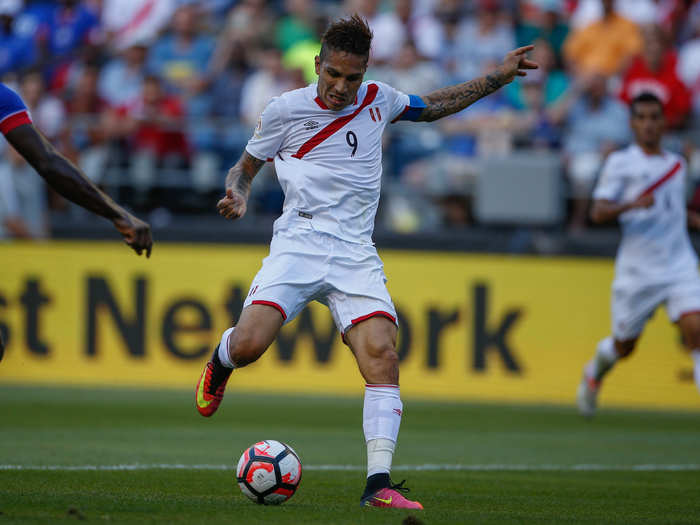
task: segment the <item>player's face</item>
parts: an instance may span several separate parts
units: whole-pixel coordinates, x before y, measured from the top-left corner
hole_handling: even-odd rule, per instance
[[[656,102],[638,102],[634,107],[631,118],[631,126],[637,142],[642,145],[650,147],[655,147],[659,145],[662,137],[665,125],[665,121],[662,108]]]
[[[322,62],[318,55],[315,60],[316,72],[319,76],[318,85],[318,95],[327,107],[335,111],[339,111],[354,101],[367,67],[366,57],[345,52],[330,50]]]

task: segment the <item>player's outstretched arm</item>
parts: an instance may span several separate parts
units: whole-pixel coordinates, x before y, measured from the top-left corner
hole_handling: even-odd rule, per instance
[[[485,76],[460,84],[440,89],[429,94],[421,97],[426,106],[417,120],[430,122],[460,111],[482,98],[494,92],[510,82],[517,76],[526,76],[526,70],[539,68],[537,64],[527,59],[525,55],[535,47],[530,45],[513,50],[507,54],[501,66]]]
[[[218,212],[227,219],[236,219],[241,217],[247,212],[247,203],[250,193],[251,184],[254,177],[265,163],[265,161],[256,158],[245,151],[240,159],[229,171],[226,178],[225,187],[225,191],[226,195],[217,203]]]
[[[23,124],[9,131],[5,136],[8,141],[46,181],[52,188],[64,197],[90,211],[110,220],[123,237],[126,243],[140,255],[145,251],[147,258],[151,255],[152,243],[150,225],[129,213],[117,204],[107,195],[98,188],[72,163],[58,152],[44,136],[31,124]]]
[[[617,203],[613,201],[602,199],[594,200],[591,210],[590,215],[591,220],[596,224],[600,224],[615,220],[621,214],[632,209],[639,208],[647,208],[653,206],[654,202],[654,197],[652,193],[642,195],[635,200],[627,203]]]

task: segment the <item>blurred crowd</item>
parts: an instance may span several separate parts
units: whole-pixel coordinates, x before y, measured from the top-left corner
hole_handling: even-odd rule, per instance
[[[508,51],[520,45],[535,44],[531,55],[541,68],[472,106],[469,110],[431,124],[398,123],[386,132],[384,201],[378,220],[384,228],[404,232],[466,227],[474,222],[471,202],[482,159],[523,150],[550,155],[560,163],[568,208],[564,226],[575,232],[587,228],[588,199],[605,155],[630,141],[626,103],[641,92],[653,92],[663,101],[669,129],[666,146],[686,154],[694,177],[700,176],[700,157],[694,146],[700,112],[700,0],[263,0],[58,0],[0,0],[0,79],[21,93],[38,128],[95,181],[119,200],[164,225],[174,214],[212,213],[227,170],[238,159],[262,110],[271,97],[315,81],[313,60],[328,21],[355,11],[367,19],[375,33],[367,78],[384,81],[407,93],[421,94],[482,75],[497,65]],[[51,214],[81,214],[47,190],[23,161],[4,143],[0,147],[0,237],[40,237],[49,235]],[[253,216],[274,216],[280,211],[283,197],[269,164],[255,182],[250,209]]]

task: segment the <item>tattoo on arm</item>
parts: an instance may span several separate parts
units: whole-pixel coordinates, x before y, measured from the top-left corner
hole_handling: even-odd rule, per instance
[[[235,193],[239,193],[247,198],[250,192],[250,187],[253,179],[258,172],[266,162],[250,155],[246,150],[243,154],[239,160],[229,171],[226,178],[226,188],[232,189]]]
[[[440,89],[422,97],[426,105],[418,120],[430,122],[460,111],[480,99],[496,91],[506,83],[506,79],[498,71],[488,75],[460,84]]]

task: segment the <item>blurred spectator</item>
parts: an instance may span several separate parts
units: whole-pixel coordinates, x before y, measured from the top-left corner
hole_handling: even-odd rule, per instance
[[[99,21],[98,14],[88,7],[88,5],[77,0],[59,0],[53,10],[48,29],[48,48],[52,56],[64,56],[76,53],[81,46],[95,41],[99,27]]]
[[[46,67],[49,75],[49,84],[51,89],[55,91],[61,90],[66,86],[73,62],[81,55],[94,54],[94,50],[90,49],[90,45],[97,43],[99,38],[99,19],[97,15],[86,3],[82,3],[77,0],[61,0],[53,6],[46,29],[45,56]]]
[[[244,46],[242,42],[231,48],[225,69],[215,76],[211,88],[211,112],[210,117],[220,123],[217,127],[217,151],[221,154],[224,165],[231,166],[238,160],[250,136],[251,128],[241,122],[241,104],[243,85],[251,70],[246,58],[247,54]]]
[[[212,64],[212,73],[217,74],[224,70],[231,61],[234,54],[239,55],[234,60],[240,60],[240,52],[265,46],[269,47],[273,45],[275,41],[274,35],[275,21],[274,13],[268,8],[266,0],[242,0],[228,14],[224,27],[218,40]]]
[[[462,52],[462,45],[458,40],[458,31],[462,13],[462,6],[459,0],[440,0],[435,12],[435,16],[441,25],[441,33],[440,48],[437,60],[438,64],[446,75],[445,82],[449,84],[458,82],[462,77],[458,74],[458,66],[463,61]]]
[[[208,74],[209,63],[214,49],[214,42],[212,38],[201,33],[198,22],[198,6],[189,3],[183,5],[176,10],[172,22],[172,31],[159,39],[150,51],[147,64],[150,72],[156,74],[166,81],[168,88],[184,98],[187,104],[190,114],[199,115],[206,111],[206,101],[196,97],[207,87],[209,79]]]
[[[546,100],[545,77],[540,73],[534,72],[520,80],[520,98],[522,105],[517,113],[513,127],[513,131],[516,135],[515,139],[518,145],[538,149],[552,149],[560,146],[560,130],[550,112]]]
[[[621,16],[639,25],[643,25],[657,23],[660,21],[660,4],[666,3],[666,0],[613,0],[615,11]],[[604,18],[605,6],[604,8],[605,0],[579,0],[574,11],[571,16],[571,26],[575,29],[579,29],[599,20]]]
[[[144,75],[147,48],[144,42],[134,42],[119,55],[111,60],[104,66],[99,75],[99,94],[109,106],[116,107],[133,104],[141,94]]]
[[[166,93],[159,77],[152,75],[145,77],[141,97],[134,105],[122,109],[122,114],[125,118],[125,134],[133,139],[133,146],[136,151],[150,153],[159,161],[170,164],[184,164],[187,158],[189,149],[183,130],[184,109],[181,100],[175,95]]]
[[[241,106],[241,120],[252,129],[256,125],[258,118],[271,98],[275,97],[292,88],[292,84],[288,73],[283,67],[281,54],[280,50],[274,48],[260,49],[255,57],[254,62],[259,68],[245,80],[242,90],[240,108]]]
[[[546,41],[552,49],[556,58],[557,65],[561,64],[563,44],[568,34],[568,26],[562,19],[563,9],[562,0],[529,0],[528,4],[532,7],[529,18],[523,21],[516,29],[517,45],[522,46],[531,44],[538,40]]]
[[[677,74],[677,55],[674,49],[668,47],[659,26],[651,25],[643,28],[644,45],[642,55],[637,57],[624,75],[620,98],[628,105],[635,97],[644,92],[654,93],[663,103],[667,125],[672,128],[680,128],[685,125],[691,108],[691,97],[690,93]]]
[[[678,64],[678,73],[681,78],[687,87],[691,90],[693,103],[694,112],[696,116],[700,116],[700,3],[698,3],[694,9],[691,16],[693,32],[693,38],[684,43],[680,48]]]
[[[15,22],[17,16],[22,9],[22,0],[0,0],[0,76],[8,72],[21,70],[32,66],[35,62],[37,58],[37,53],[34,40],[33,35],[23,34],[17,31]]]
[[[36,173],[12,147],[8,147],[0,161],[0,239],[13,238],[42,238],[48,235],[47,206],[46,191],[41,179]]]
[[[294,78],[294,82],[300,85],[308,85],[317,81],[317,75],[315,69],[315,58],[320,52],[322,36],[329,24],[327,17],[322,14],[318,14],[313,18],[314,34],[314,38],[298,41],[293,45],[284,53],[282,58],[284,66]]]
[[[394,8],[375,17],[371,22],[371,27],[374,33],[372,49],[372,61],[376,63],[391,63],[399,53],[406,42],[411,41],[420,55],[427,58],[436,58],[440,50],[442,30],[439,23],[433,16],[426,14],[419,16],[414,13],[414,0],[394,0],[392,3]]]
[[[52,142],[56,142],[59,136],[64,129],[66,112],[63,103],[56,97],[46,92],[46,87],[42,73],[38,70],[32,70],[23,76],[20,87],[21,95],[30,112],[33,122],[42,133]]]
[[[67,110],[69,116],[67,133],[70,138],[68,147],[63,153],[71,153],[81,167],[88,178],[99,185],[104,175],[107,161],[106,132],[103,121],[103,114],[107,107],[105,100],[99,95],[98,88],[99,69],[94,66],[89,66],[84,69],[75,89],[68,96]]]
[[[564,149],[568,162],[568,174],[573,200],[573,207],[570,225],[572,230],[579,231],[586,227],[588,205],[591,191],[603,160],[612,151],[620,147],[629,141],[628,109],[622,103],[608,93],[606,77],[599,74],[579,80],[580,85],[573,88],[554,113],[556,121],[562,118],[568,127],[564,139]]]
[[[500,63],[505,55],[515,47],[515,33],[505,18],[500,0],[478,0],[475,16],[464,19],[459,25],[456,38],[460,51],[457,66],[457,73],[462,80],[469,80],[478,76],[485,70],[487,65],[494,63]]]
[[[528,73],[528,77],[517,79],[504,88],[507,99],[514,108],[520,110],[529,107],[527,99],[523,92],[524,86],[529,84],[525,80],[531,79],[529,86],[538,85],[542,87],[542,104],[546,107],[550,107],[560,99],[567,91],[569,87],[569,78],[565,72],[556,68],[556,57],[550,44],[545,40],[538,40],[533,42],[535,48],[529,56],[532,60],[539,64],[539,69],[532,72],[532,74]]]
[[[564,55],[568,66],[575,75],[589,75],[593,74],[614,75],[626,68],[632,58],[642,51],[642,38],[638,27],[632,22],[615,12],[613,0],[602,0],[603,8],[603,17],[570,34],[564,44]]]
[[[285,0],[284,4],[286,13],[278,22],[275,29],[276,41],[277,45],[283,52],[287,51],[297,43],[309,40],[316,40],[316,35],[314,29],[314,23],[316,8],[313,0]]]
[[[368,73],[368,77],[380,80],[407,94],[413,94],[424,95],[442,87],[440,80],[441,71],[433,62],[423,59],[420,55],[411,41],[404,44],[392,65],[378,68],[372,68]],[[387,128],[387,138],[391,146],[386,153],[387,157],[391,162],[391,171],[396,176],[400,175],[406,165],[419,159],[436,152],[440,142],[433,127],[416,125],[412,122],[398,122]]]
[[[160,32],[171,19],[177,5],[176,0],[102,0],[102,23],[116,51],[121,51],[137,43],[154,41]]]

